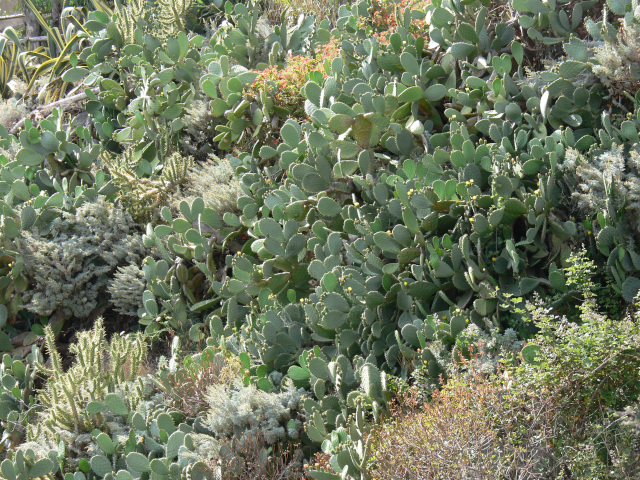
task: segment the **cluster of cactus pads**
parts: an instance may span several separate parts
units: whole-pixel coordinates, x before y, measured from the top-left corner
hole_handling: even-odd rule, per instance
[[[65,480],[212,479],[221,474],[213,460],[226,437],[270,427],[278,441],[291,441],[307,455],[323,451],[332,470],[310,468],[308,474],[319,480],[370,479],[365,431],[388,408],[390,376],[405,380],[420,369],[437,385],[481,330],[518,346],[531,331],[514,310],[512,298],[544,297],[552,309],[564,308],[577,298],[577,288],[566,279],[573,252],[583,247],[617,297],[631,303],[640,291],[639,233],[631,215],[638,211],[640,96],[619,89],[640,79],[637,57],[626,71],[602,60],[605,49],[620,58],[632,58],[632,30],[640,25],[636,0],[608,0],[599,19],[587,16],[598,1],[569,2],[509,0],[502,14],[487,0],[438,0],[420,8],[397,8],[398,25],[379,36],[372,29],[370,0],[359,0],[341,7],[336,25],[310,17],[287,21],[267,32],[259,4],[227,2],[210,39],[186,31],[183,16],[191,7],[189,1],[173,12],[161,1],[163,23],[174,21],[175,36],[152,29],[153,1],[110,10],[105,4],[87,14],[83,30],[89,42],[64,77],[87,87],[89,126],[67,125],[60,110],[35,126],[29,119],[17,137],[0,127],[0,349],[9,353],[20,322],[28,318],[31,338],[44,338],[51,361],[46,367],[36,340],[28,357],[4,355],[0,382],[1,476],[9,480],[61,477]],[[26,309],[41,280],[29,270],[29,239],[40,238],[45,246],[68,238],[56,229],[62,221],[81,222],[87,205],[116,202],[125,242],[100,232],[102,250],[116,253],[106,269],[98,253],[79,260],[99,273],[92,296],[95,304],[118,291],[120,312],[138,315],[139,334],[106,341],[102,323],[77,336],[75,365],[65,370],[54,339],[73,314],[65,297],[46,311],[53,323],[44,329]],[[251,419],[231,433],[212,418],[213,406],[190,418],[155,388],[179,379],[159,373],[154,384],[142,372],[149,342],[170,333],[218,358],[236,357],[238,383],[218,395],[258,413],[260,402],[277,402],[270,419]],[[234,168],[234,209],[199,198],[177,201],[195,160],[179,152],[190,130],[188,108],[205,104],[213,136],[207,145]],[[317,71],[306,72],[303,112],[274,103],[269,91],[247,93],[261,69],[284,66],[292,55],[314,55],[328,41],[338,46]],[[179,360],[175,352],[169,373],[210,368],[198,355]],[[129,273],[136,287],[119,288],[108,280]],[[79,273],[74,280],[77,289],[89,281]],[[242,391],[261,394],[242,400]]]

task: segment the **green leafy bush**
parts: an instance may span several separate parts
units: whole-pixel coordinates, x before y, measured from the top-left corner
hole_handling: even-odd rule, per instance
[[[538,310],[535,322],[541,332],[523,351],[524,363],[509,372],[507,382],[510,393],[507,401],[513,412],[521,410],[512,425],[515,437],[522,441],[523,448],[530,450],[544,447],[540,442],[547,441],[545,462],[547,471],[559,471],[565,468],[581,478],[614,478],[623,471],[631,475],[639,467],[632,454],[634,437],[615,417],[614,413],[635,404],[640,393],[640,384],[636,377],[640,366],[636,340],[639,333],[637,320],[631,318],[615,321],[601,316],[586,302],[580,324],[574,324]]]

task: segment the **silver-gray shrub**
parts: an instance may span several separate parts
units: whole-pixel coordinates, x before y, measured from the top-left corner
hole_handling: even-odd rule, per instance
[[[252,438],[261,431],[267,444],[273,444],[287,438],[298,438],[301,428],[301,422],[295,416],[296,412],[300,410],[305,393],[304,389],[297,389],[290,383],[279,393],[269,393],[258,389],[253,385],[246,386],[239,381],[234,384],[215,384],[210,387],[207,393],[207,400],[210,405],[210,409],[205,422],[208,429],[219,438],[235,436],[240,439],[248,437]]]
[[[135,230],[136,225],[126,211],[119,205],[115,205],[100,197],[96,201],[83,204],[74,213],[64,212],[61,217],[53,221],[47,234],[34,230],[22,233],[18,243],[19,252],[24,259],[24,270],[30,281],[30,286],[23,298],[25,306],[29,311],[42,315],[51,315],[55,310],[67,317],[73,315],[79,318],[87,317],[97,306],[101,296],[105,294],[107,283],[118,267],[133,263],[140,263],[145,251],[141,237]]]
[[[576,188],[572,195],[579,209],[586,213],[591,213],[602,210],[608,200],[612,201],[614,206],[617,210],[624,208],[628,218],[637,231],[639,225],[637,220],[640,216],[640,153],[634,150],[625,153],[623,147],[614,144],[611,149],[591,157],[586,157],[573,149],[567,149],[564,161],[559,168],[565,172],[574,176],[576,181]]]
[[[146,280],[143,271],[138,264],[131,264],[123,267],[119,267],[117,271],[109,282],[107,288],[110,295],[110,302],[116,311],[127,316],[137,317],[138,309],[142,307],[142,296],[146,286]]]
[[[215,210],[220,213],[232,211],[237,211],[237,201],[242,192],[240,179],[236,176],[234,168],[227,159],[221,159],[213,155],[209,155],[207,162],[195,166],[188,171],[185,181],[173,196],[170,201],[172,208],[177,212],[180,203],[185,199],[189,204],[197,197],[201,197],[204,201],[206,206]]]

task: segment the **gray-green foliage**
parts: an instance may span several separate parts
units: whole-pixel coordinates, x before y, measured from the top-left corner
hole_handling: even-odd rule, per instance
[[[165,157],[172,153],[178,142],[177,133],[185,126],[182,117],[186,108],[193,99],[196,90],[194,82],[201,68],[199,48],[204,40],[199,36],[189,38],[180,26],[171,36],[165,27],[160,31],[145,31],[148,21],[129,22],[126,36],[118,32],[119,22],[117,14],[111,19],[100,12],[90,12],[87,27],[91,34],[92,45],[83,50],[81,57],[87,61],[88,69],[86,83],[99,87],[99,94],[92,95],[85,109],[93,115],[94,123],[99,138],[106,142],[135,142],[141,165],[138,175],[147,176],[162,169]],[[111,52],[114,48],[118,52],[119,62],[112,62]],[[113,76],[128,79],[121,84],[114,80]],[[179,9],[190,2],[178,2]],[[167,9],[171,9],[170,2],[166,2]]]
[[[621,96],[637,90],[640,80],[640,64],[637,59],[640,52],[640,44],[638,38],[640,31],[640,17],[632,17],[631,21],[624,21],[618,33],[607,22],[606,14],[603,20],[599,25],[591,24],[589,30],[592,35],[600,41],[597,45],[594,52],[595,65],[593,67],[593,73],[597,75],[602,83],[609,88],[613,96]]]
[[[260,431],[268,445],[288,438],[295,439],[299,437],[301,429],[301,420],[295,417],[301,409],[305,391],[294,387],[292,381],[279,392],[266,392],[257,388],[253,385],[246,386],[240,383],[232,384],[214,384],[207,390],[207,397],[210,407],[205,424],[210,431],[220,438],[228,437],[234,435],[239,438],[250,438],[256,436]]]
[[[104,155],[105,164],[114,184],[119,190],[118,197],[137,222],[153,221],[157,218],[159,210],[163,204],[169,202],[171,197],[175,196],[181,185],[187,181],[188,174],[194,163],[192,157],[186,157],[176,152],[164,156],[161,171],[149,173],[146,169],[149,164],[142,157],[142,151],[137,147],[129,146],[122,154],[114,156]]]
[[[184,135],[181,139],[181,145],[186,154],[194,156],[198,160],[202,160],[206,159],[208,155],[212,153],[212,146],[209,141],[219,133],[214,128],[223,121],[212,114],[210,107],[209,102],[202,99],[196,99],[191,103],[187,109],[183,119],[185,124],[183,131]]]
[[[302,442],[322,447],[335,471],[365,479],[365,418],[383,413],[389,396],[386,374],[405,377],[422,367],[434,381],[447,371],[452,359],[472,355],[468,346],[486,342],[485,364],[492,369],[502,347],[518,348],[503,301],[513,296],[558,293],[557,302],[570,298],[571,280],[564,277],[573,245],[592,238],[587,226],[597,227],[593,246],[627,300],[634,296],[640,283],[634,275],[640,263],[618,218],[621,206],[610,199],[594,224],[574,222],[565,209],[563,167],[578,157],[601,159],[615,145],[638,143],[635,119],[616,124],[601,114],[602,101],[611,93],[599,83],[587,89],[577,81],[591,68],[588,45],[572,36],[590,2],[577,3],[570,15],[553,2],[512,2],[528,38],[510,22],[496,19],[482,2],[437,2],[421,11],[403,10],[387,45],[367,35],[369,1],[342,7],[335,32],[343,47],[324,75],[312,75],[304,88],[306,121],[301,121],[274,107],[265,96],[254,104],[243,97],[243,87],[255,79],[258,62],[281,63],[286,52],[305,53],[331,38],[329,31],[305,18],[293,29],[280,27],[265,39],[258,33],[258,8],[241,4],[229,8],[229,22],[214,35],[206,52],[197,50],[202,40],[180,33],[164,41],[134,25],[128,36],[116,35],[113,23],[95,13],[89,26],[96,38],[82,56],[94,70],[88,82],[101,90],[87,105],[101,140],[136,144],[135,176],[148,179],[163,169],[184,122],[181,118],[197,91],[193,83],[201,70],[200,89],[210,98],[211,114],[221,119],[214,142],[218,149],[229,149],[255,138],[252,155],[244,154],[233,164],[242,189],[234,210],[209,202],[203,189],[186,190],[192,197],[160,210],[161,224],[148,226],[143,243],[158,250],[161,260],[148,257],[142,265],[146,286],[141,299],[141,322],[152,333],[164,328],[188,329],[191,340],[223,344],[240,357],[247,371],[245,381],[259,387],[213,387],[209,429],[227,435],[234,418],[251,430],[258,428],[256,413],[268,398],[282,397],[280,377],[314,394],[302,402],[308,419]],[[99,477],[107,478],[119,469],[136,475],[164,471],[153,455],[161,455],[172,476],[182,471],[168,451],[169,432],[160,427],[136,438],[147,426],[127,410],[135,431],[124,443],[129,451],[126,458],[106,441],[90,466]],[[80,158],[64,141],[39,154],[37,133],[28,129],[18,161],[36,164],[55,154],[82,166],[94,155]],[[524,71],[534,42],[562,43],[569,58],[534,77]],[[286,408],[271,407],[266,425],[275,440],[292,421],[290,437],[299,429]],[[429,17],[429,42],[408,33],[412,22]],[[184,435],[185,448],[193,453],[197,438]],[[278,142],[266,140],[260,132],[278,130]],[[593,167],[583,167],[584,182],[595,180]],[[624,1],[617,0],[614,13],[626,17]],[[118,66],[109,61],[114,49],[121,56]],[[607,193],[607,179],[601,185],[590,193]],[[316,478],[338,478],[333,474],[313,473]],[[120,85],[110,77],[114,75],[128,79]],[[219,251],[230,254],[221,262]]]
[[[475,334],[467,329],[505,328],[503,301],[507,295],[525,295],[550,289],[567,292],[562,268],[571,254],[568,243],[580,233],[575,223],[558,211],[563,196],[555,174],[567,148],[586,151],[596,140],[588,128],[595,124],[604,91],[575,86],[572,80],[588,66],[572,39],[566,47],[574,59],[530,85],[523,69],[524,49],[511,25],[487,26],[488,10],[477,1],[458,13],[451,5],[426,7],[432,19],[430,46],[406,33],[408,24],[424,15],[407,8],[398,32],[391,35],[388,47],[366,37],[356,24],[367,16],[367,2],[341,9],[342,56],[333,59],[326,79],[313,78],[304,86],[306,122],[289,119],[281,125],[279,144],[257,143],[242,182],[241,213],[226,212],[221,220],[209,214],[215,245],[228,245],[242,231],[249,239],[240,252],[227,258],[222,276],[206,259],[214,247],[199,235],[182,233],[202,209],[198,201],[184,207],[186,224],[172,217],[145,235],[147,245],[169,236],[170,252],[190,262],[183,265],[183,278],[191,277],[190,264],[205,274],[212,288],[199,301],[180,296],[169,305],[193,304],[193,310],[213,310],[204,323],[216,341],[223,341],[234,351],[258,359],[247,376],[265,391],[277,387],[269,371],[285,372],[298,386],[310,388],[316,398],[305,403],[310,419],[307,431],[311,442],[327,443],[334,470],[357,475],[362,466],[358,452],[360,436],[351,416],[383,412],[387,398],[385,372],[406,376],[424,363],[433,379],[446,372],[448,353],[439,360],[428,346],[460,350]],[[231,67],[228,38],[209,63],[210,74],[202,79],[202,87],[222,115],[236,105],[216,140],[223,149],[238,141],[252,121],[256,129],[274,113],[255,114],[240,97],[242,84],[251,81],[246,71]],[[171,262],[148,265],[149,277],[164,278]],[[165,301],[161,306],[149,295],[148,316],[171,312]],[[151,281],[150,292],[162,298],[162,282]],[[164,284],[179,295],[174,278]],[[475,23],[462,20],[468,13],[476,16]],[[233,54],[245,54],[235,45]]]
[[[26,309],[42,315],[50,315],[57,310],[65,317],[75,316],[84,319],[98,304],[100,294],[104,292],[110,277],[121,266],[134,262],[140,262],[144,251],[141,238],[135,231],[135,225],[123,208],[113,204],[101,197],[94,202],[88,202],[78,207],[74,213],[65,213],[51,222],[47,232],[23,231],[17,242],[18,250],[24,261],[24,271],[31,284],[23,299]]]
[[[119,267],[117,271],[109,282],[107,287],[110,297],[110,302],[116,311],[125,315],[137,317],[138,309],[142,307],[142,294],[146,286],[146,281],[142,269],[136,264],[130,264],[123,267]]]
[[[328,29],[328,21],[316,26],[313,17],[300,17],[296,25],[287,26],[285,13],[281,14],[282,24],[275,27],[275,31],[267,35],[259,20],[259,10],[253,2],[248,7],[241,3],[237,3],[229,16],[230,21],[216,32],[209,43],[216,55],[206,55],[204,62],[208,71],[200,80],[200,88],[211,100],[210,105],[212,114],[225,124],[215,128],[220,132],[214,138],[219,149],[227,150],[252,138],[264,138],[270,131],[277,130],[287,116],[293,113],[283,107],[275,105],[267,92],[261,92],[259,102],[250,102],[243,95],[243,88],[251,84],[259,74],[254,69],[260,69],[283,63],[287,54],[296,55],[313,53],[318,45],[328,42],[331,38]]]
[[[25,359],[13,358],[9,355],[5,354],[0,365],[0,427],[2,434],[0,441],[1,445],[0,450],[3,454],[16,448],[25,438],[25,431],[28,423],[34,420],[36,411],[35,392],[38,369],[37,364],[42,363],[43,359],[38,349],[34,346]]]
[[[567,173],[575,175],[578,189],[572,194],[579,208],[586,212],[606,209],[607,200],[611,200],[613,204],[613,209],[617,212],[625,210],[629,219],[637,229],[635,221],[640,210],[640,156],[636,150],[625,152],[623,147],[619,145],[613,145],[611,149],[589,158],[572,149],[567,150],[562,168]]]
[[[10,98],[5,100],[0,100],[0,125],[3,125],[6,129],[11,129],[15,123],[22,119],[27,113],[25,104],[20,102],[14,98]]]
[[[177,212],[182,201],[192,202],[195,198],[199,197],[203,199],[206,206],[222,214],[229,211],[237,211],[237,201],[242,192],[241,185],[230,160],[226,158],[222,159],[209,154],[207,161],[190,169],[186,176],[184,184],[168,204]]]
[[[57,109],[36,127],[26,118],[25,127],[17,137],[9,134],[5,128],[0,126],[1,171],[0,190],[3,196],[0,202],[3,217],[2,240],[0,247],[3,280],[0,285],[0,291],[9,312],[9,322],[13,321],[21,308],[22,295],[28,290],[29,285],[18,238],[24,233],[45,234],[55,218],[59,219],[64,212],[71,213],[84,202],[95,200],[100,195],[108,195],[114,193],[113,185],[105,177],[105,173],[97,169],[89,171],[103,149],[94,143],[87,128],[67,124],[61,109]]]

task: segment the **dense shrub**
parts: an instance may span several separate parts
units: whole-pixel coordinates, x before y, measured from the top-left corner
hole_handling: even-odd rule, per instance
[[[435,393],[429,402],[415,402],[416,390],[401,399],[390,420],[370,435],[374,478],[454,478],[457,472],[475,478],[547,478],[559,475],[586,479],[635,478],[640,467],[635,451],[638,439],[637,431],[622,422],[618,412],[635,406],[640,392],[638,377],[640,358],[637,339],[640,329],[636,319],[612,321],[598,314],[587,304],[580,325],[556,319],[541,310],[535,310],[534,321],[541,331],[525,350],[527,362],[508,360],[498,376],[489,378],[475,374],[463,380],[460,374],[454,375],[442,390]]]
[[[35,231],[23,233],[19,247],[24,263],[24,273],[31,282],[31,286],[24,296],[24,304],[27,309],[41,315],[50,315],[56,311],[64,318],[86,318],[97,306],[105,294],[108,281],[118,268],[131,263],[139,263],[145,250],[140,235],[135,231],[136,225],[122,207],[100,198],[97,202],[86,202],[73,213],[64,213],[62,217],[52,221],[46,234]]]
[[[640,20],[626,0],[609,0],[601,22],[597,2],[479,1],[394,2],[361,0],[327,12],[324,20],[283,14],[272,27],[257,2],[134,1],[112,7],[97,0],[63,34],[82,33],[74,39],[50,34],[49,61],[37,51],[28,54],[39,74],[52,71],[51,85],[81,85],[88,98],[76,127],[63,106],[46,119],[28,119],[15,137],[0,124],[0,348],[16,355],[4,357],[0,409],[4,444],[11,449],[0,470],[8,479],[67,475],[77,478],[229,478],[302,476],[300,451],[310,462],[305,474],[320,480],[408,476],[427,477],[609,478],[611,470],[637,477],[631,452],[638,433],[614,414],[638,405],[636,321],[620,319],[640,290],[640,255],[636,251],[638,109],[635,93],[634,27]],[[144,372],[129,372],[123,386],[105,382],[105,374],[129,352],[120,343],[111,359],[102,332],[78,333],[77,360],[68,370],[53,345],[60,326],[60,347],[72,336],[70,316],[94,319],[110,302],[126,324],[104,323],[119,331],[144,330],[157,356],[173,341],[172,358],[154,367],[156,392]],[[38,397],[31,394],[40,382],[28,369],[51,373],[38,356],[46,323],[46,343],[55,371]],[[33,442],[18,447],[21,430],[38,408],[47,433],[39,444],[37,425],[28,427]],[[393,392],[413,392],[393,411],[395,422],[370,431],[386,415]],[[198,13],[215,19],[207,39],[188,31]],[[16,357],[33,350],[26,364]]]
[[[417,402],[411,394],[401,399],[391,413],[392,417],[379,428],[375,429],[369,438],[374,479],[393,480],[400,478],[409,480],[462,478],[489,479],[499,478],[505,457],[509,452],[504,450],[498,431],[494,429],[492,415],[500,410],[500,389],[495,385],[483,381],[466,382],[459,378],[452,379],[443,390],[434,393],[430,402]]]

